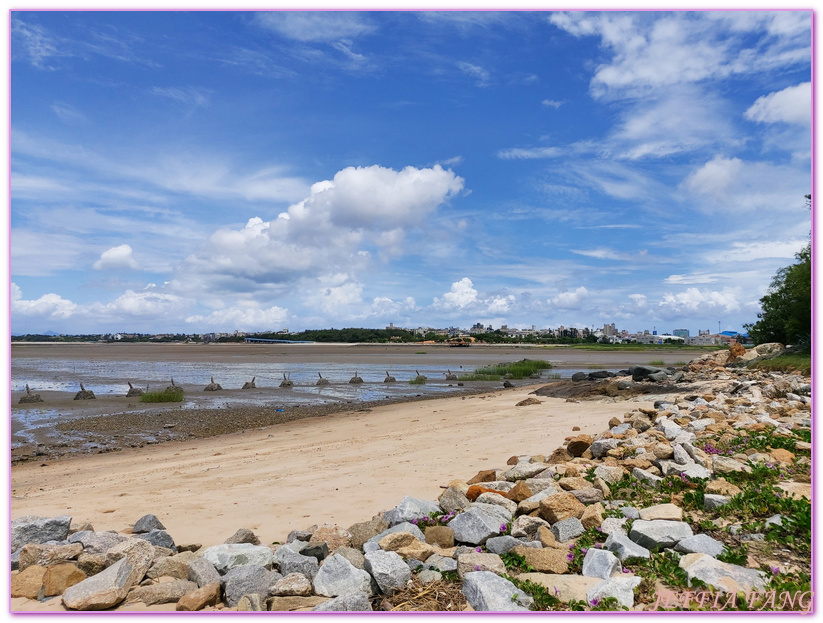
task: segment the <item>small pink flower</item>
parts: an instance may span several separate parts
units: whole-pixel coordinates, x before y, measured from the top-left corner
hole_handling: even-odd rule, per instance
[[[475,548],[475,550],[477,553],[481,553],[482,551],[482,547],[479,546]]]

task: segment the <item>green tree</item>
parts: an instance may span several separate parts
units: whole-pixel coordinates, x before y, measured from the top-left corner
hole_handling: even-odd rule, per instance
[[[796,255],[798,263],[779,269],[772,281],[767,294],[760,300],[762,312],[758,314],[758,321],[745,327],[756,344],[771,342],[799,345],[806,349],[810,348],[812,304],[811,276],[812,272],[811,257],[811,245],[809,244]]]

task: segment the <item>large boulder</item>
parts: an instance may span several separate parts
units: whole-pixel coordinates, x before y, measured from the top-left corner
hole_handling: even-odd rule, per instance
[[[684,556],[680,559],[679,565],[686,573],[690,582],[695,579],[699,580],[721,592],[728,593],[759,591],[765,590],[768,580],[764,572],[728,563],[721,562],[706,554],[700,553],[692,553]]]
[[[384,519],[390,527],[403,522],[410,522],[415,519],[426,517],[433,513],[441,513],[442,509],[437,503],[430,501],[407,496],[394,508],[388,511],[384,515]]]
[[[242,597],[249,594],[258,594],[265,598],[269,596],[269,588],[284,576],[279,573],[269,570],[263,566],[257,565],[246,565],[229,569],[222,579],[226,603],[230,606],[236,606]]]
[[[657,520],[646,520],[638,519],[633,522],[629,537],[634,542],[652,551],[668,547],[673,547],[681,540],[693,536],[693,531],[688,523],[679,521]]]
[[[474,611],[528,611],[533,603],[533,598],[522,591],[509,581],[489,571],[476,571],[465,574],[462,591],[466,597],[467,601]]]
[[[312,608],[312,611],[323,612],[330,611],[353,612],[366,611],[372,611],[369,595],[363,592],[354,592],[345,594],[323,602]]]
[[[83,547],[84,553],[89,554],[104,554],[114,546],[127,540],[130,537],[113,532],[96,532],[88,530],[73,533],[68,539],[70,543],[80,543]]]
[[[300,573],[312,579],[317,573],[319,569],[319,563],[316,557],[306,556],[296,552],[287,547],[280,547],[274,554],[274,559],[277,563],[282,574],[287,575],[294,573]]]
[[[316,594],[328,597],[334,597],[348,593],[360,592],[372,595],[371,576],[367,571],[355,568],[349,561],[340,555],[335,554],[325,559],[318,572],[313,579],[314,590]]]
[[[547,496],[539,502],[539,510],[540,516],[548,522],[552,524],[571,517],[580,518],[585,510],[585,505],[578,500],[572,493],[564,492]]]
[[[381,592],[387,595],[395,590],[404,588],[411,578],[411,571],[400,555],[395,552],[378,550],[365,554],[365,569],[375,580]]]
[[[270,568],[273,560],[273,554],[270,548],[263,546],[256,546],[249,544],[222,544],[207,548],[201,556],[213,565],[219,573],[224,574],[234,567],[246,565],[255,565]]]
[[[24,545],[31,543],[44,543],[50,541],[63,541],[67,539],[72,518],[68,516],[60,516],[52,518],[37,516],[25,516],[11,521],[10,542],[11,551],[15,551]]]
[[[491,512],[475,504],[468,510],[456,516],[448,525],[453,530],[455,541],[475,545],[481,545],[489,538],[500,534],[502,525],[506,523],[505,519],[501,520],[500,515]],[[490,506],[484,503],[483,507]]]
[[[176,603],[183,597],[188,594],[197,590],[196,584],[187,580],[177,579],[172,581],[159,583],[135,588],[129,593],[128,597],[129,601],[141,601],[146,605],[169,603]]]

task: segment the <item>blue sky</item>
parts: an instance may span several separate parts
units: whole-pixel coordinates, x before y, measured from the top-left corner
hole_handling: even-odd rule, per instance
[[[807,11],[745,12],[62,12],[11,12],[11,333],[168,332],[250,331],[355,326],[470,326],[475,323],[523,327],[598,326],[614,322],[620,330],[740,329],[755,318],[769,281],[808,241],[812,218],[803,196],[811,192],[811,13]]]

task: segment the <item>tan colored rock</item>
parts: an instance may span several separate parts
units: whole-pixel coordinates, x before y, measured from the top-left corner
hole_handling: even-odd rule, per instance
[[[406,558],[414,558],[421,561],[425,561],[429,557],[435,552],[434,548],[430,545],[420,541],[410,533],[406,532],[398,532],[387,535],[379,541],[378,545],[385,551],[394,551]]]
[[[734,484],[730,483],[724,478],[719,478],[706,483],[705,492],[711,494],[716,494],[725,495],[731,497],[739,494],[743,491]]]
[[[594,527],[599,527],[605,519],[605,509],[600,502],[587,506],[580,519],[581,522],[586,529]]]
[[[542,404],[542,401],[532,397],[529,397],[515,404],[519,407],[524,406],[537,405]]]
[[[513,466],[517,464],[519,461],[519,457],[516,455],[511,456],[507,461],[507,465]]]
[[[592,588],[603,582],[602,578],[593,578],[580,575],[537,573],[524,573],[517,576],[519,581],[529,581],[544,587],[548,593],[565,603],[573,601],[588,602],[587,592]]]
[[[73,563],[67,562],[48,566],[43,577],[44,596],[49,596],[62,595],[65,590],[71,586],[78,583],[88,577]]]
[[[462,580],[467,573],[475,571],[490,571],[498,575],[502,575],[506,573],[506,568],[500,556],[496,554],[471,552],[472,553],[461,554],[457,557],[458,573],[459,578]]]
[[[553,532],[547,526],[539,526],[536,534],[539,541],[540,541],[544,548],[549,548],[566,547],[557,542]]]
[[[557,484],[564,490],[569,491],[584,489],[592,487],[592,483],[584,478],[580,477],[564,477],[559,480]]]
[[[306,576],[301,573],[290,573],[276,582],[270,589],[271,596],[308,596],[312,594],[312,586],[311,582]]]
[[[313,532],[312,537],[312,541],[326,542],[331,554],[339,547],[351,547],[352,543],[352,536],[350,532],[336,525],[324,524]]]
[[[656,458],[661,459],[668,459],[672,457],[674,453],[673,449],[669,443],[665,442],[658,442],[654,447],[652,451]]]
[[[556,464],[565,463],[573,458],[572,454],[565,448],[561,447],[555,450],[549,457],[546,463],[551,465]]]
[[[156,560],[145,576],[154,579],[165,576],[179,579],[188,580],[189,570],[189,562],[197,558],[195,554],[191,552],[183,552],[183,553],[166,557]]]
[[[493,482],[496,478],[496,470],[482,470],[475,475],[474,477],[467,481],[467,484],[470,485],[476,484],[484,482]]]
[[[198,590],[196,583],[187,580],[179,579],[173,579],[170,581],[166,581],[144,586],[137,587],[131,590],[128,596],[128,601],[141,601],[146,605],[150,605],[168,603],[176,603],[187,595]]]
[[[103,571],[106,567],[106,554],[84,554],[79,555],[76,566],[88,576],[95,575]]]
[[[580,518],[585,510],[585,505],[580,502],[573,494],[566,492],[548,496],[540,501],[539,508],[540,516],[547,521],[552,524],[571,517]]]
[[[780,462],[789,463],[793,463],[795,459],[795,454],[787,450],[783,449],[774,449],[769,452],[775,461]]]
[[[506,495],[506,497],[516,503],[519,503],[533,495],[533,493],[529,486],[523,480],[519,480],[515,485]]]
[[[505,508],[513,515],[517,509],[517,503],[516,503],[508,498],[505,493],[485,492],[480,495],[476,498],[476,502],[495,505]]]
[[[427,544],[432,545],[436,545],[442,548],[450,548],[454,546],[454,533],[453,529],[446,526],[430,526],[425,529],[425,539]]]
[[[566,448],[569,453],[575,457],[581,456],[589,447],[593,443],[593,438],[589,435],[583,433],[572,438]]]
[[[595,477],[593,484],[594,488],[600,489],[604,499],[607,499],[611,497],[611,491],[609,486],[607,482],[603,479],[599,477]]]
[[[219,582],[215,582],[206,585],[185,595],[178,600],[176,606],[176,611],[198,611],[208,606],[214,606],[221,602],[221,586]]]
[[[19,554],[19,570],[22,571],[34,564],[45,566],[76,560],[83,552],[83,546],[80,542],[67,545],[58,545],[30,544],[24,545]]]
[[[560,574],[564,574],[568,572],[568,549],[547,548],[539,549],[522,546],[517,546],[510,551],[524,557],[527,564],[538,572],[542,572]]]
[[[682,521],[683,515],[683,510],[675,504],[667,503],[647,507],[639,510],[640,520],[661,520]]]
[[[616,417],[612,417],[609,421],[608,424],[609,428],[614,428],[612,427],[620,426],[622,423],[620,419]]]
[[[272,597],[266,600],[266,603],[269,611],[287,612],[291,611],[308,610],[329,600],[329,598],[318,596],[309,596],[305,597],[295,596],[287,597]]]
[[[43,580],[46,573],[46,568],[38,565],[32,565],[20,573],[12,573],[10,583],[11,593],[11,597],[22,597],[30,599],[36,599],[43,595]]]
[[[640,469],[646,470],[653,465],[652,464],[651,461],[643,459],[635,458],[622,460],[620,463],[623,467],[630,471],[636,467]]]

